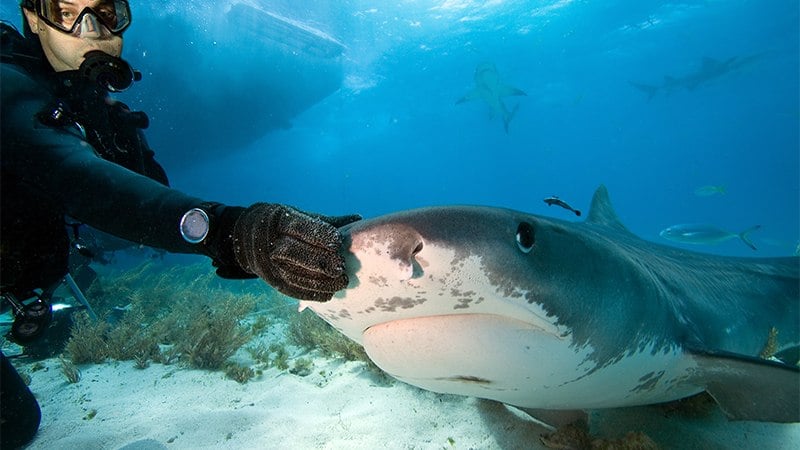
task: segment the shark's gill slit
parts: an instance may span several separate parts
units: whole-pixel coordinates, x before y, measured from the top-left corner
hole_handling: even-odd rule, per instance
[[[526,222],[521,222],[518,226],[516,234],[516,239],[518,246],[521,251],[525,253],[529,253],[532,249],[535,242],[535,236],[534,229],[532,225]]]

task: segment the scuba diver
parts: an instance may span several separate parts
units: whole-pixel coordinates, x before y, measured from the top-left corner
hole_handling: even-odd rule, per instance
[[[176,253],[193,253],[207,255],[221,278],[261,278],[282,293],[303,300],[326,301],[347,285],[338,227],[360,219],[358,215],[331,217],[304,212],[278,203],[257,203],[245,208],[194,197],[170,188],[165,172],[155,160],[142,132],[148,125],[148,117],[113,99],[109,93],[123,91],[142,76],[121,58],[123,32],[132,24],[128,0],[24,0],[20,4],[23,16],[23,34],[7,23],[0,24],[2,51],[0,70],[1,164],[0,187],[0,293],[4,302],[11,304],[15,319],[11,334],[19,340],[32,339],[46,326],[52,313],[47,296],[68,274],[69,233],[65,217],[130,241]],[[30,442],[38,429],[41,414],[37,401],[4,355],[0,354],[0,448],[15,448]]]

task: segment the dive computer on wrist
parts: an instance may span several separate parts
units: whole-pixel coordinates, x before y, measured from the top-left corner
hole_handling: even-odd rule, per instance
[[[182,215],[180,222],[180,231],[181,235],[186,242],[193,244],[201,243],[208,236],[210,229],[210,219],[207,212],[200,208],[192,208]]]

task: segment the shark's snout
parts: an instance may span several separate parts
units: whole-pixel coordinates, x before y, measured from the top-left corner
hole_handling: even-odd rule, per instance
[[[425,246],[425,241],[422,235],[414,228],[405,224],[394,223],[380,225],[361,230],[351,230],[349,235],[351,264],[354,274],[362,276],[367,275],[358,269],[362,267],[370,267],[371,276],[401,281],[417,277],[422,273],[422,267],[418,257]]]
[[[414,263],[416,256],[424,249],[424,241],[421,235],[415,230],[409,227],[404,227],[401,234],[392,247],[394,247],[390,257],[404,261],[410,264]]]

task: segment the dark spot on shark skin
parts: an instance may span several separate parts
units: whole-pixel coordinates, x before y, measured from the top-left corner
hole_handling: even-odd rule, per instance
[[[369,280],[370,283],[380,287],[387,287],[388,285],[388,279],[382,276],[380,277],[370,277]]]
[[[640,377],[639,381],[642,382],[646,381],[652,377],[655,373],[654,372],[650,372],[644,375],[645,376]]]
[[[455,305],[453,307],[454,310],[463,309],[468,309],[473,300],[469,298],[465,298],[463,299],[458,299],[455,301],[459,302]]]
[[[460,382],[464,383],[473,384],[490,385],[493,383],[487,379],[474,376],[464,376],[458,375],[460,376],[445,377],[437,378],[437,380],[448,381]]]
[[[653,390],[664,375],[666,371],[660,371],[656,374],[652,372],[640,378],[640,384],[632,389],[631,392],[638,393],[647,392]]]
[[[339,317],[334,313],[336,312],[331,312],[329,313],[325,313],[324,316],[329,322],[335,322],[339,320]]]
[[[348,310],[347,309],[343,309],[339,311],[339,317],[347,319],[351,319],[352,318]]]
[[[392,297],[391,299],[378,298],[375,302],[375,307],[384,312],[396,312],[398,307],[402,309],[409,309],[421,304],[425,303],[428,299],[417,299],[396,297]]]
[[[601,368],[599,365],[595,364],[591,354],[587,354],[581,361],[578,366],[583,372],[575,378],[567,381],[557,386],[561,387],[580,380],[592,374]],[[573,347],[577,353],[582,349],[577,347]]]
[[[450,266],[454,268],[457,267],[463,267],[468,256],[469,256],[469,252],[463,251],[453,257],[455,258],[450,262]]]
[[[453,308],[454,310],[463,309],[469,309],[470,305],[474,300],[473,296],[475,295],[475,291],[469,291],[463,292],[455,288],[451,288],[450,293],[450,297],[454,298],[457,303]]]
[[[475,295],[475,291],[468,291],[464,292],[457,290],[459,289],[451,288],[450,296],[455,297],[460,297],[462,296],[466,297],[470,297]]]

